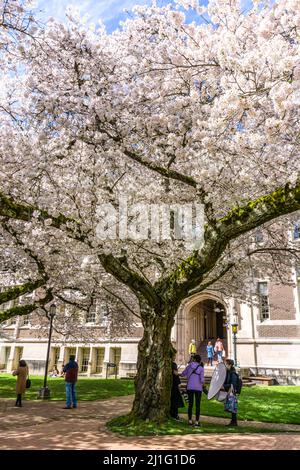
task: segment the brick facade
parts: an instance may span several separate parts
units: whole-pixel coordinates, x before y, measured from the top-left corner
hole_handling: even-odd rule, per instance
[[[270,317],[270,320],[295,320],[296,310],[295,312],[294,298],[293,293],[294,289],[292,286],[282,285],[271,283],[270,282],[269,289]]]
[[[272,338],[299,338],[300,336],[300,324],[299,326],[295,325],[261,325],[257,327],[259,337]]]

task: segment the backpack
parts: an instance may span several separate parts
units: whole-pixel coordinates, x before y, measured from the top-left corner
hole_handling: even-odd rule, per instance
[[[243,385],[242,380],[239,375],[235,372],[237,379],[236,390],[236,394],[240,395],[239,394],[241,393],[242,385]]]

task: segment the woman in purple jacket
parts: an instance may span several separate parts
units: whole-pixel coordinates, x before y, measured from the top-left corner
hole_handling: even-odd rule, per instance
[[[201,362],[201,358],[199,355],[195,355],[192,361],[181,374],[183,377],[187,377],[187,389],[189,406],[188,407],[188,411],[189,425],[193,425],[192,416],[194,397],[195,395],[196,409],[196,416],[195,427],[199,427],[200,425],[199,421],[200,417],[200,404],[202,392],[204,381],[204,370],[203,365]]]

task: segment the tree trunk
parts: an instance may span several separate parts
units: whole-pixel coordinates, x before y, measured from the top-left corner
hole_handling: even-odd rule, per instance
[[[133,421],[137,418],[159,422],[161,422],[169,416],[172,375],[171,368],[172,356],[175,351],[171,343],[171,330],[175,320],[176,309],[167,307],[163,307],[160,312],[155,311],[140,301],[141,315],[143,321],[144,333],[138,347],[137,376],[135,382],[135,398],[130,417]]]

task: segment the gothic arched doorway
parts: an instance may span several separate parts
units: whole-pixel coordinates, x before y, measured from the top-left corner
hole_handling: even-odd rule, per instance
[[[176,344],[178,363],[184,363],[188,358],[188,346],[192,338],[196,340],[197,351],[205,361],[207,356],[206,352],[206,348],[208,341],[215,342],[218,337],[222,339],[226,353],[227,351],[227,309],[223,300],[216,295],[207,293],[203,293],[185,300],[178,313],[177,322],[177,339]]]

